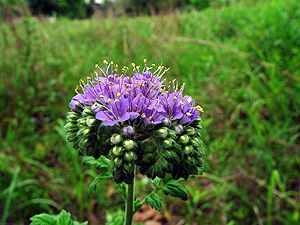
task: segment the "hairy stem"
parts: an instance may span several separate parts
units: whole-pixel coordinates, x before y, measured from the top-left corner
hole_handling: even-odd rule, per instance
[[[127,185],[126,194],[126,198],[125,215],[125,220],[124,225],[132,225],[133,216],[134,214],[133,210],[134,202],[134,194],[135,180],[135,176],[132,183]]]

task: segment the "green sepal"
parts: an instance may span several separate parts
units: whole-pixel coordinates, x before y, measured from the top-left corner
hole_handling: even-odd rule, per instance
[[[156,193],[152,193],[145,198],[145,202],[150,204],[151,207],[156,209],[156,210],[160,211],[162,206],[161,204],[161,200],[162,200],[160,196]]]
[[[89,195],[91,195],[93,191],[95,191],[97,187],[97,185],[102,179],[106,179],[111,177],[113,176],[109,173],[111,172],[105,171],[103,172],[95,178],[91,184],[90,185],[88,191]]]
[[[188,199],[188,194],[182,186],[174,180],[169,180],[162,188],[162,189],[167,196],[169,194],[174,197],[178,197],[185,201],[186,200]]]

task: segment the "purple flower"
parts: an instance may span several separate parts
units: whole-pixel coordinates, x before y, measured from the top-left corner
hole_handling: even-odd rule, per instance
[[[173,85],[166,90],[164,83],[165,80],[160,80],[167,69],[160,65],[155,72],[152,67],[148,68],[146,64],[143,70],[133,64],[133,69],[132,73],[128,72],[128,67],[123,67],[120,77],[118,73],[118,66],[112,63],[109,64],[104,60],[104,70],[97,66],[96,78],[88,77],[86,83],[81,79],[80,84],[75,90],[77,94],[72,99],[69,105],[72,110],[76,112],[80,112],[78,106],[84,108],[86,105],[91,106],[91,110],[95,113],[95,118],[103,122],[102,125],[107,126],[112,126],[117,125],[122,127],[125,126],[124,131],[128,136],[132,135],[131,128],[136,129],[132,125],[137,126],[146,127],[151,124],[162,124],[166,126],[170,125],[172,121],[176,120],[180,124],[185,124],[197,119],[198,115],[202,108],[194,107],[194,100],[189,96],[182,96],[184,85],[178,90],[178,86],[173,79]],[[142,124],[138,123],[134,123],[134,120],[139,117],[142,118]],[[81,87],[83,93],[79,93],[77,89]]]

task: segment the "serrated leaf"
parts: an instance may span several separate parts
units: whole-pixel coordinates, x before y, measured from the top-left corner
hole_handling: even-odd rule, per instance
[[[88,225],[88,221],[81,223],[77,221],[73,221],[73,224],[76,225]]]
[[[141,203],[141,201],[137,198],[134,202],[134,210],[132,211],[136,212],[142,207],[143,203]]]
[[[169,194],[174,197],[178,197],[182,199],[183,200],[187,200],[188,198],[188,194],[182,186],[174,180],[172,180],[165,184],[162,189],[167,196]]]
[[[156,210],[160,211],[162,206],[161,204],[161,200],[162,200],[158,194],[156,193],[152,193],[145,198],[145,202],[150,204],[151,207],[156,209]]]
[[[39,214],[37,215],[36,215],[30,218],[31,221],[33,221],[29,224],[34,225],[55,225],[57,224],[57,220],[54,217],[54,216],[46,214]]]
[[[111,169],[111,165],[110,160],[106,158],[103,156],[101,156],[97,159],[93,158],[95,157],[90,156],[86,156],[84,157],[83,158],[83,165],[96,165],[96,167],[98,170],[103,169],[101,170],[109,171]]]
[[[89,192],[89,194],[90,196],[92,192],[96,190],[97,185],[102,179],[106,179],[112,177],[112,176],[109,171],[105,171],[103,172],[95,178],[91,184],[90,184],[88,192]]]
[[[73,223],[71,219],[71,214],[66,212],[65,210],[62,210],[59,215],[58,221],[57,225],[73,225]]]
[[[158,177],[156,177],[152,182],[155,187],[158,188],[160,183],[162,179]]]

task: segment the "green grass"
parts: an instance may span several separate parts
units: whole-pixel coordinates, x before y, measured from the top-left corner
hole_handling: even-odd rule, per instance
[[[190,200],[184,202],[164,196],[164,214],[170,224],[182,221],[187,224],[299,224],[299,217],[300,122],[300,9],[297,1],[269,0],[255,3],[238,3],[218,9],[207,9],[200,13],[194,12],[153,17],[121,18],[78,20],[57,19],[54,23],[33,18],[20,19],[0,24],[0,51],[2,55],[0,62],[0,148],[0,219],[9,223],[28,224],[30,217],[38,213],[57,213],[63,208],[72,213],[75,220],[105,221],[105,211],[113,212],[124,206],[122,199],[112,181],[103,181],[98,187],[98,193],[88,197],[88,186],[97,175],[95,168],[83,167],[80,159],[70,145],[64,141],[63,122],[68,111],[68,104],[80,79],[93,73],[95,63],[101,65],[103,59],[112,60],[120,65],[141,64],[144,57],[149,62],[172,67],[166,75],[169,79],[175,78],[181,83],[186,82],[185,94],[192,95],[204,109],[202,137],[206,154],[206,174],[184,184],[190,195]],[[148,188],[137,188],[137,194],[141,196],[148,192]]]

